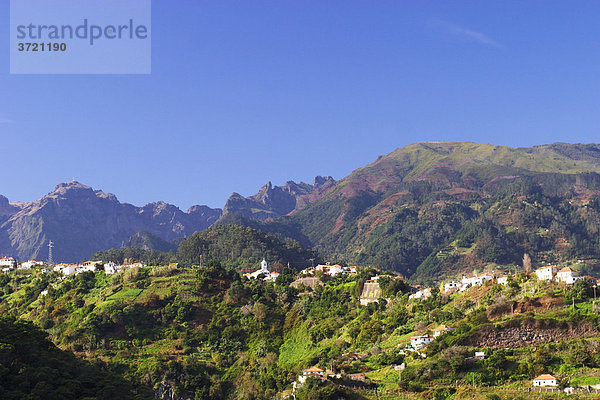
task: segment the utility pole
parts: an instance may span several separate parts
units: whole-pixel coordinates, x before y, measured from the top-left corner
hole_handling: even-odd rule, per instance
[[[50,239],[48,245],[49,250],[48,257],[48,263],[51,265],[53,265],[53,254],[52,249],[54,246],[53,242]]]

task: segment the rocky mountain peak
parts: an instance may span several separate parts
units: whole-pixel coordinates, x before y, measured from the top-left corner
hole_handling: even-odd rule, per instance
[[[65,194],[71,191],[82,190],[90,190],[91,192],[92,188],[91,187],[80,183],[81,182],[73,181],[69,181],[71,182],[66,182],[58,184],[55,188],[53,192],[50,193],[53,194]]]
[[[9,202],[8,198],[2,195],[0,195],[0,208],[9,206]]]
[[[328,183],[333,183],[336,181],[330,176],[325,177],[318,175],[320,176],[316,176],[313,181],[313,186],[316,188],[324,185]]]
[[[66,261],[77,261],[99,250],[118,247],[127,242],[132,235],[140,231],[145,231],[168,242],[207,228],[221,216],[221,210],[215,210],[211,215],[208,206],[204,213],[187,214],[183,212],[176,206],[163,202],[150,203],[142,208],[118,201],[115,195],[100,191],[76,181],[72,181],[58,184],[53,191],[42,198],[31,203],[12,204],[4,197],[0,198],[0,253],[10,254],[22,259],[47,257],[46,241],[50,238],[55,244],[54,255],[57,260]]]

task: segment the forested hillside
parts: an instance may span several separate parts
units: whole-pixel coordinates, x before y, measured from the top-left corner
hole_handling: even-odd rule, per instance
[[[204,231],[197,232],[180,242],[176,252],[163,252],[152,249],[144,249],[140,247],[126,247],[97,252],[90,257],[91,260],[97,260],[110,261],[121,264],[126,260],[136,260],[152,265],[167,265],[173,263],[178,263],[182,266],[196,266],[205,265],[210,260],[220,259],[224,265],[230,268],[241,269],[257,269],[260,262],[264,257],[270,264],[289,265],[295,268],[305,268],[320,260],[318,256],[314,251],[305,248],[296,241],[289,238],[283,238],[255,229],[238,225],[219,225]]]

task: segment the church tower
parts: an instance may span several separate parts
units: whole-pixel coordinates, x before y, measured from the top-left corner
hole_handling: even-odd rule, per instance
[[[263,258],[262,262],[261,263],[261,271],[264,273],[268,274],[269,272],[267,266],[267,261]]]

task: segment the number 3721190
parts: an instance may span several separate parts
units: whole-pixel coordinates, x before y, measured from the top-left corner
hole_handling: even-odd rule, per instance
[[[51,51],[58,52],[63,52],[67,50],[67,46],[66,43],[45,43],[18,43],[18,51],[23,52],[23,51],[28,52],[36,52],[40,51],[42,52],[46,51],[51,52]]]

